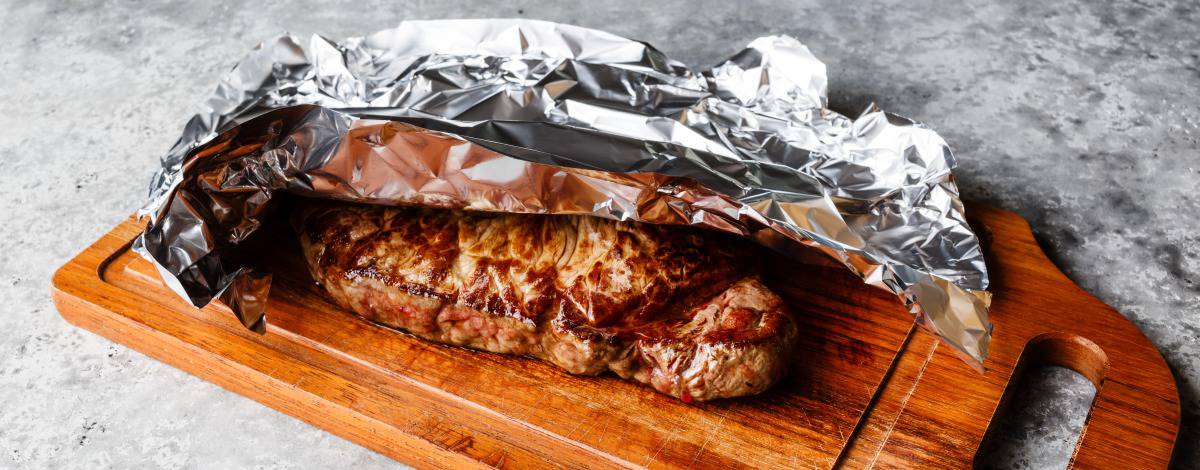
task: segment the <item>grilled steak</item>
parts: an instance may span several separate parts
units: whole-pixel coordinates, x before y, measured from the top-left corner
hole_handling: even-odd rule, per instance
[[[440,209],[398,208],[308,201],[293,216],[311,274],[338,304],[369,320],[433,341],[494,352],[540,357],[574,374],[594,375],[609,371],[687,401],[739,396],[763,392],[784,374],[797,329],[781,300],[757,278],[757,247],[737,238],[701,230],[614,221],[583,216],[498,214]]]

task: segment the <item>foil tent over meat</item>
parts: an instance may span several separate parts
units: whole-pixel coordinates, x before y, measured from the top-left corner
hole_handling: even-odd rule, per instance
[[[644,43],[585,28],[531,20],[406,21],[396,28],[338,42],[314,35],[306,44],[285,35],[261,44],[237,64],[188,123],[152,183],[145,230],[133,248],[156,265],[170,287],[197,307],[220,297],[249,328],[263,329],[270,276],[253,270],[236,248],[264,224],[270,208],[282,193],[382,204],[420,205],[518,213],[571,213],[654,223],[703,226],[749,237],[786,254],[815,249],[835,258],[869,284],[897,294],[919,323],[959,350],[978,367],[986,357],[989,338],[987,274],[979,241],[967,224],[952,174],[956,159],[935,131],[871,107],[855,120],[826,109],[826,68],[803,44],[787,36],[764,36],[710,70],[695,72]]]

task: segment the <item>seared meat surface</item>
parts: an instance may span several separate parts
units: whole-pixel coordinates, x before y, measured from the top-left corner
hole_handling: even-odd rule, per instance
[[[594,375],[609,371],[689,402],[761,393],[783,376],[797,331],[794,323],[779,297],[764,286],[757,276],[758,248],[737,238],[695,229],[613,221],[584,216],[497,214],[439,209],[401,208],[308,201],[293,215],[310,272],[337,303],[367,319],[433,341],[500,353],[526,355],[544,359],[574,374]]]

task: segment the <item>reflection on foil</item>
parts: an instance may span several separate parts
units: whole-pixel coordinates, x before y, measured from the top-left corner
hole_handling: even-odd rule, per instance
[[[199,307],[220,296],[248,327],[261,328],[270,278],[253,272],[234,252],[237,244],[256,231],[280,192],[383,204],[407,204],[525,213],[572,213],[664,224],[700,225],[746,236],[784,252],[816,249],[836,259],[870,284],[897,294],[920,323],[981,365],[989,338],[987,275],[979,242],[966,223],[951,172],[956,160],[936,132],[871,107],[855,120],[826,109],[826,68],[800,42],[788,37],[763,37],[714,68],[698,74],[646,44],[585,28],[528,20],[406,21],[397,28],[337,43],[315,35],[306,46],[288,35],[265,42],[245,57],[219,85],[164,159],[143,213],[151,218],[134,248],[157,265],[171,287]]]

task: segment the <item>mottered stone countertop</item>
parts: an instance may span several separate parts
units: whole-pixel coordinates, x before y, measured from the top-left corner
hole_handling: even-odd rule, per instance
[[[1016,211],[1030,222],[1041,245],[1071,279],[1127,316],[1160,348],[1178,378],[1184,414],[1176,467],[1193,469],[1200,460],[1200,196],[1200,4],[1189,0],[950,2],[927,0],[879,2],[752,1],[562,2],[523,0],[500,2],[357,0],[231,2],[45,1],[0,0],[0,321],[0,468],[385,468],[397,465],[384,457],[65,323],[57,314],[48,295],[51,272],[139,206],[158,158],[173,142],[185,120],[228,68],[259,41],[282,32],[339,38],[391,27],[407,18],[526,17],[578,24],[644,40],[692,66],[712,65],[759,36],[781,33],[797,37],[829,66],[831,107],[852,116],[874,101],[887,110],[920,120],[942,133],[959,156],[958,180],[965,198]],[[1061,467],[1070,455],[1071,434],[1081,427],[1084,405],[1095,391],[1079,375],[1060,369],[1038,371],[1030,388],[1044,398],[1031,401],[1002,440],[1025,445],[996,445],[987,459],[1001,469]]]

